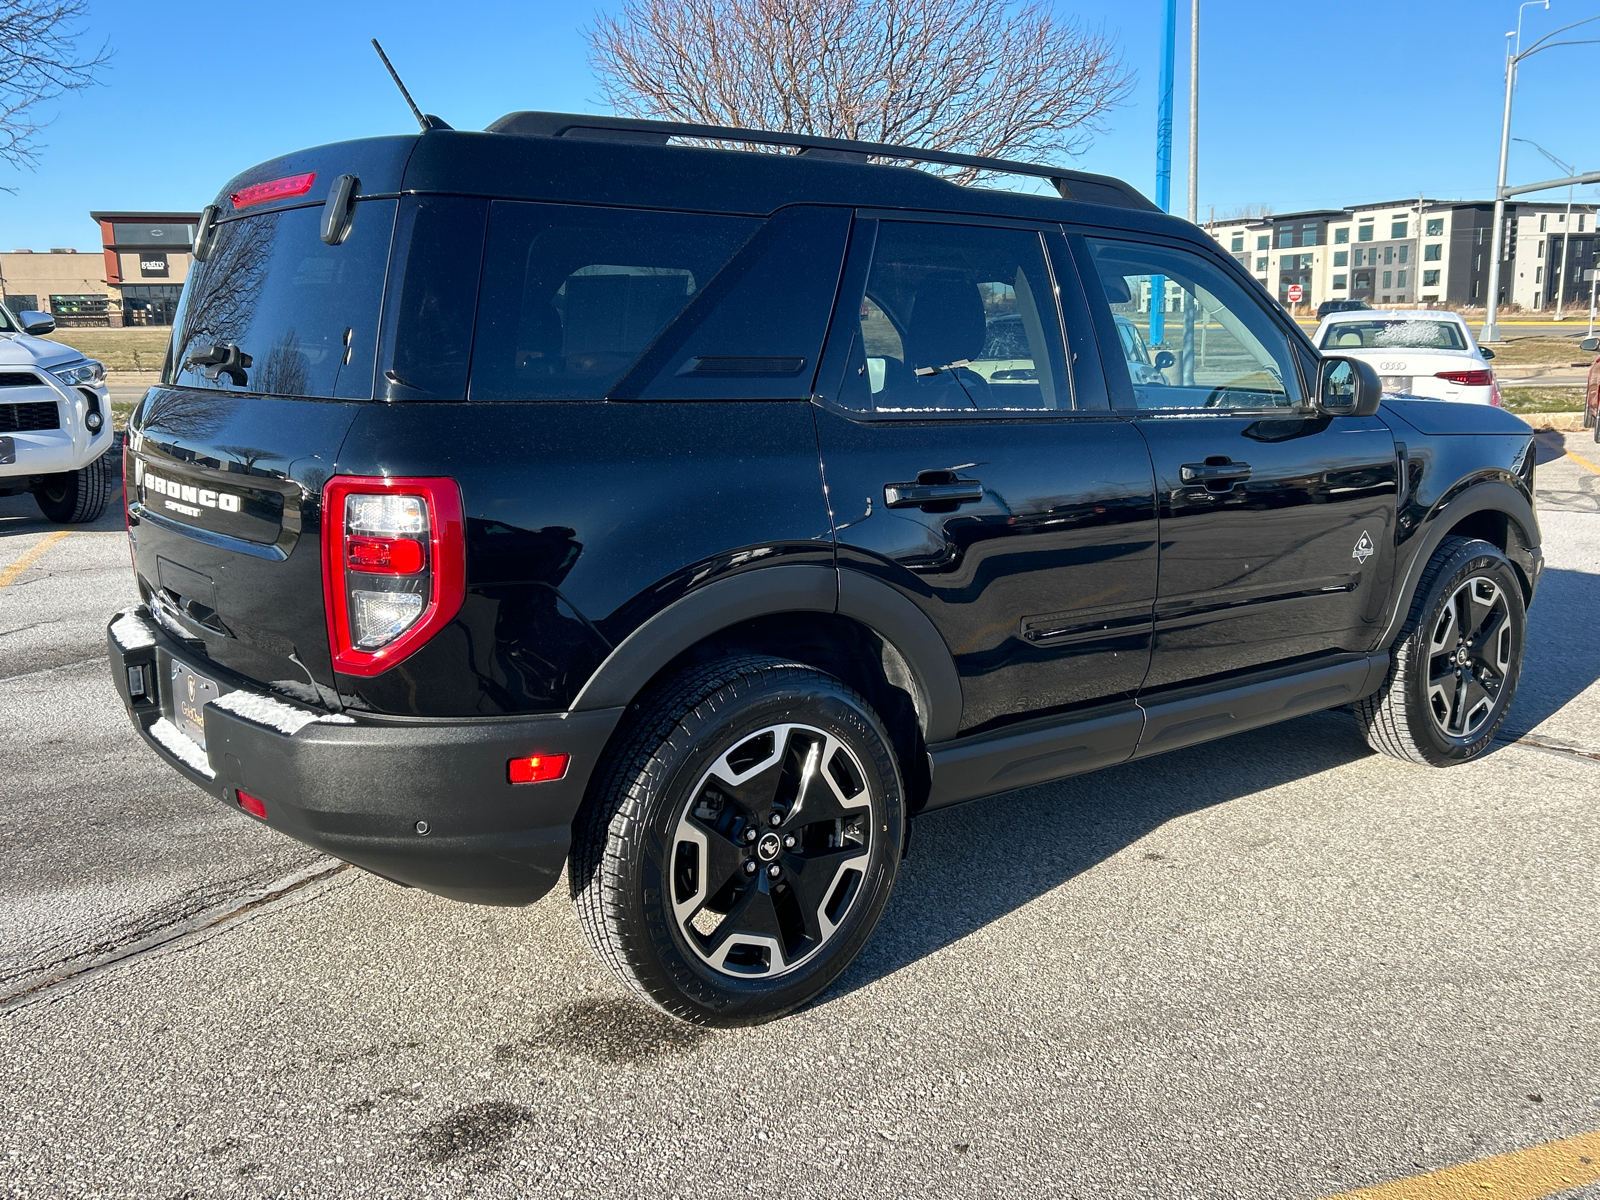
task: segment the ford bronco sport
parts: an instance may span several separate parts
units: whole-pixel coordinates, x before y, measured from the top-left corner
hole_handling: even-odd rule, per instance
[[[1319,352],[1246,272],[1206,236],[1116,180],[1047,167],[821,138],[605,118],[518,112],[477,133],[446,129],[325,146],[271,161],[234,178],[204,214],[163,377],[132,414],[123,475],[139,602],[108,625],[113,676],[140,735],[175,771],[254,819],[388,879],[468,902],[524,906],[567,877],[583,928],[603,962],[658,1008],[691,1022],[737,1024],[773,1018],[813,998],[845,969],[879,921],[917,814],[1335,707],[1350,707],[1373,747],[1408,763],[1449,767],[1484,753],[1513,700],[1541,560],[1530,427],[1493,407],[1383,398],[1370,366]],[[1049,178],[1058,196],[959,185],[911,163]]]

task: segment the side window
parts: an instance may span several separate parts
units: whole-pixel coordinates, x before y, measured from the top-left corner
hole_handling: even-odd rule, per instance
[[[841,299],[834,337],[852,341],[840,402],[850,407],[877,412],[1071,409],[1072,401],[1062,344],[1059,310],[1040,235],[1032,231],[937,223],[881,221],[863,291]]]
[[[496,200],[491,207],[469,391],[473,400],[600,399],[761,225],[756,219],[642,210],[606,209]]]
[[[1150,244],[1088,238],[1089,248],[1119,333],[1136,407],[1142,410],[1197,409],[1204,410],[1279,409],[1299,406],[1302,395],[1288,340],[1267,311],[1216,264],[1198,253]]]

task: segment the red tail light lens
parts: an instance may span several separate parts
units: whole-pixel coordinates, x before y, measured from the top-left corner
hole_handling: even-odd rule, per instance
[[[456,616],[465,594],[464,526],[458,485],[449,478],[395,478],[336,476],[324,486],[322,508],[325,598],[332,656],[336,671],[364,677],[374,676],[407,658]]]
[[[422,570],[425,559],[422,543],[410,538],[390,538],[350,537],[346,544],[346,560],[349,568],[358,571],[395,574],[412,574]]]
[[[271,201],[291,198],[306,194],[311,190],[316,176],[314,171],[247,186],[230,195],[230,199],[233,209],[239,209]]]
[[[570,756],[563,754],[532,756],[510,760],[508,766],[509,781],[513,784],[527,784],[557,780],[565,775]]]
[[[1441,372],[1436,375],[1437,378],[1463,386],[1490,386],[1494,378],[1492,371],[1484,369],[1482,370],[1473,370]]]

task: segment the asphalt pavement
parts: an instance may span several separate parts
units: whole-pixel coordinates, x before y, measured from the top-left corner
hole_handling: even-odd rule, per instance
[[[1600,967],[1595,929],[1600,856],[1600,446],[1546,433],[1540,509],[1549,568],[1532,616],[1523,683],[1502,743],[1481,761],[1448,772],[1409,767],[1369,753],[1346,714],[1329,713],[922,818],[879,933],[837,986],[803,1013],[752,1030],[693,1031],[642,1009],[597,965],[580,937],[563,889],[524,911],[466,907],[342,869],[222,807],[157,762],[132,735],[106,675],[101,638],[107,614],[133,600],[125,543],[117,515],[55,540],[27,497],[0,500],[0,675],[5,761],[0,783],[0,1048],[0,1197],[741,1196],[1319,1197],[1600,1128]]]

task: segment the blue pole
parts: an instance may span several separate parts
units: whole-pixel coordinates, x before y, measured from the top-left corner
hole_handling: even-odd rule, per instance
[[[1158,87],[1158,103],[1155,204],[1164,212],[1170,212],[1174,80],[1177,13],[1177,0],[1165,0],[1164,28]],[[1149,322],[1149,339],[1152,347],[1164,341],[1164,276],[1153,276],[1151,282],[1151,306]]]

